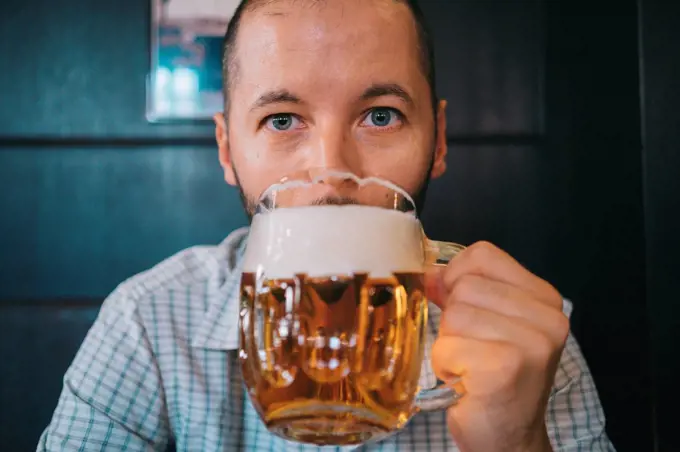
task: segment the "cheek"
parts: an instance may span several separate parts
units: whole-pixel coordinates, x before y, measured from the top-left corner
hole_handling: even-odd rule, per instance
[[[273,184],[278,182],[282,177],[278,172],[268,168],[264,168],[263,165],[246,161],[240,164],[234,163],[235,170],[238,177],[241,189],[248,199],[254,201],[258,200],[262,192]]]
[[[409,193],[413,194],[419,190],[428,174],[432,152],[421,144],[411,143],[407,142],[399,146],[367,157],[364,162],[363,168],[365,175],[373,175],[391,181],[404,189]]]
[[[249,137],[237,134],[232,134],[234,138],[232,142],[231,153],[232,163],[242,190],[250,199],[257,199],[262,192],[271,185],[280,181],[280,179],[289,173],[290,169],[274,162],[269,153],[266,146],[254,137]]]
[[[429,176],[428,172],[433,154],[434,142],[431,123],[423,119],[421,115],[412,115],[412,123],[408,125],[402,130],[382,136],[372,137],[368,135],[363,139],[358,140],[361,151],[363,163],[362,168],[365,175],[374,175],[388,180],[398,185],[411,194],[416,193],[421,187],[424,180]]]

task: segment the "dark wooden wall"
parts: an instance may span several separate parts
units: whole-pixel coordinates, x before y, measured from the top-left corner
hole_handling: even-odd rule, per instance
[[[645,208],[647,279],[647,295],[649,314],[654,386],[656,429],[659,451],[678,450],[678,425],[676,419],[680,398],[677,383],[680,372],[680,311],[678,278],[680,249],[680,29],[680,2],[667,2],[663,0],[640,0],[643,141],[644,145],[643,160],[645,187]]]
[[[554,283],[576,306],[572,325],[594,374],[609,421],[609,433],[619,451],[652,450],[651,386],[648,362],[648,307],[657,321],[670,312],[647,306],[646,293],[658,299],[661,294],[646,286],[646,265],[666,262],[645,251],[643,196],[653,210],[670,207],[658,200],[666,188],[680,190],[662,163],[664,132],[647,127],[646,144],[656,143],[658,156],[646,155],[658,165],[645,167],[647,180],[660,170],[669,177],[643,192],[637,7],[634,0],[624,0],[606,8],[586,1],[422,1],[435,32],[439,94],[449,100],[449,173],[433,183],[423,222],[432,238],[461,241],[491,240],[509,251],[532,270]],[[209,123],[149,125],[144,118],[145,78],[148,67],[149,6],[143,1],[92,2],[83,0],[61,0],[58,8],[46,0],[6,0],[0,4],[0,348],[0,443],[12,450],[31,450],[55,406],[63,374],[106,294],[121,281],[189,245],[218,242],[232,229],[245,223],[237,193],[222,182]],[[667,44],[658,36],[648,44],[659,49],[652,96],[673,80],[659,69]],[[668,109],[646,109],[648,121],[669,113]],[[662,216],[647,216],[647,224],[661,229]],[[654,252],[664,253],[661,237]],[[665,336],[656,336],[657,344],[663,344]]]

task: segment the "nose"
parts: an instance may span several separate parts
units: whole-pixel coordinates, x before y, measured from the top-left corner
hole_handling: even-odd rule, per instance
[[[308,152],[307,164],[310,172],[328,170],[348,171],[360,176],[360,164],[356,147],[356,143],[352,140],[350,131],[338,124],[338,120],[317,126],[314,139],[310,140]]]

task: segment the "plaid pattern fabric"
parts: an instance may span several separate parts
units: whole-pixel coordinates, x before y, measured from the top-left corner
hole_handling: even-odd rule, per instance
[[[191,247],[120,285],[107,299],[64,378],[63,390],[52,419],[39,440],[37,451],[162,451],[172,444],[180,451],[345,451],[458,451],[446,427],[445,412],[420,413],[401,431],[382,441],[357,447],[314,447],[285,441],[269,433],[246,396],[237,362],[240,259],[248,230],[241,229],[234,232],[218,247]],[[603,429],[605,420],[593,381],[575,340],[570,337],[558,369],[547,412],[546,421],[554,449],[562,451],[614,451]],[[428,352],[437,334],[439,313],[432,305],[427,347]],[[436,382],[427,357],[423,362],[421,387],[433,387]],[[570,305],[565,300],[565,313],[570,314]]]

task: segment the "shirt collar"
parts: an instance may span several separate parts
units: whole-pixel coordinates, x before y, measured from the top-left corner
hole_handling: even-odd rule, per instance
[[[243,259],[248,233],[248,228],[240,228],[231,233],[218,247],[220,249],[217,270],[219,276],[217,293],[211,298],[206,312],[198,330],[191,340],[191,347],[219,350],[237,350],[239,341],[238,332],[240,297],[240,282]]]

